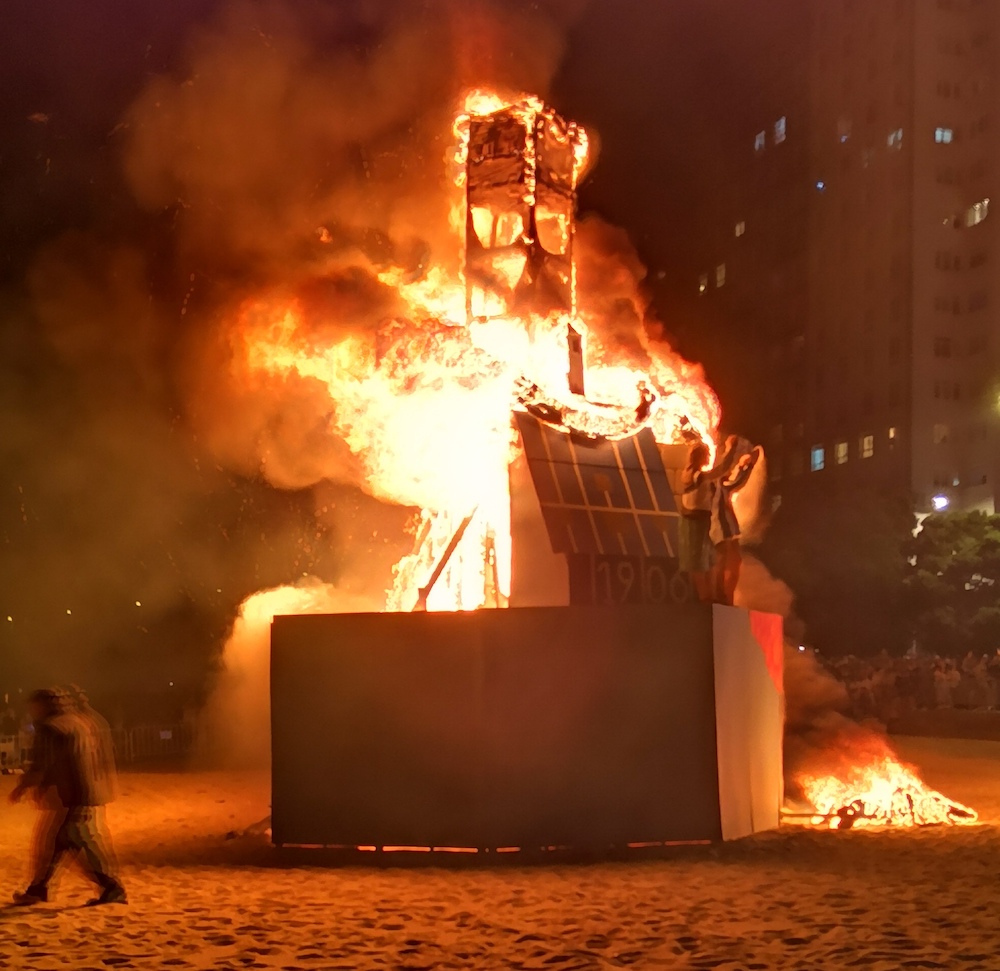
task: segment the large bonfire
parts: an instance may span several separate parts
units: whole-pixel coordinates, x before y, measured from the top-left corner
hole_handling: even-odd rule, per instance
[[[662,444],[702,439],[714,450],[720,417],[718,400],[697,368],[642,331],[628,346],[601,339],[601,321],[578,295],[573,265],[569,307],[539,310],[516,301],[518,283],[526,273],[526,258],[517,245],[532,231],[554,237],[572,235],[572,218],[530,226],[512,214],[470,204],[467,181],[471,122],[504,114],[531,132],[542,127],[565,141],[573,153],[569,184],[573,191],[588,163],[588,138],[581,126],[564,122],[534,96],[475,91],[468,95],[454,122],[454,150],[441,162],[451,168],[449,218],[454,234],[454,253],[419,266],[384,263],[371,274],[380,289],[377,299],[393,309],[376,333],[354,331],[318,317],[308,297],[294,291],[260,293],[240,303],[231,341],[231,378],[241,387],[269,392],[276,384],[304,386],[325,400],[323,435],[345,444],[364,490],[381,501],[416,510],[411,523],[414,548],[395,565],[383,610],[464,610],[506,606],[511,581],[509,466],[518,447],[511,414],[518,409],[544,408],[578,433],[596,438],[620,438],[648,425]],[[821,770],[803,773],[796,781],[815,822],[837,827],[890,823],[907,825],[975,821],[975,813],[929,789],[881,743],[835,752]],[[331,609],[331,599],[301,585],[256,593],[241,608],[241,623],[267,624],[275,613]],[[488,274],[470,277],[463,251],[470,232],[497,250]],[[529,145],[517,201],[531,207],[536,201],[535,160]],[[581,339],[586,363],[586,389],[568,366],[574,339]]]
[[[248,382],[278,378],[314,381],[329,398],[329,434],[345,442],[360,467],[365,489],[378,499],[417,509],[414,552],[397,564],[385,609],[460,610],[504,605],[510,590],[509,464],[516,446],[511,411],[534,406],[560,411],[575,431],[596,437],[619,438],[649,424],[660,442],[676,442],[694,434],[712,444],[720,416],[717,400],[697,367],[682,360],[664,344],[642,338],[641,356],[603,345],[589,322],[588,308],[577,305],[575,273],[568,308],[537,310],[527,305],[514,306],[519,284],[530,270],[522,245],[532,230],[517,214],[466,205],[470,121],[504,113],[532,133],[539,124],[553,128],[572,147],[571,191],[587,165],[588,140],[582,127],[564,122],[536,98],[525,95],[509,98],[478,91],[469,94],[454,126],[456,149],[447,161],[453,170],[450,216],[457,250],[463,247],[469,218],[478,238],[486,238],[496,254],[489,270],[470,282],[461,259],[427,265],[418,276],[397,265],[380,268],[377,279],[398,299],[398,310],[373,337],[354,334],[318,339],[299,300],[271,295],[246,301],[240,311],[239,341],[232,364]],[[572,387],[567,364],[574,335],[582,335],[586,359],[586,395]],[[517,202],[530,207],[535,203],[534,159],[528,151]],[[420,589],[460,530],[460,538],[424,604]],[[538,222],[534,232],[571,234],[567,213],[554,213],[551,227]]]

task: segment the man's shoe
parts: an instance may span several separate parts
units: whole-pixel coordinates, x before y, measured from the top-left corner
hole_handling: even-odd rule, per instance
[[[87,906],[96,906],[108,904],[128,904],[126,892],[121,885],[116,884],[104,889],[100,896],[89,901]]]
[[[13,896],[13,901],[15,905],[22,906],[29,906],[47,902],[48,898],[47,888],[43,886],[33,885],[28,887],[26,891],[22,892],[15,892]]]

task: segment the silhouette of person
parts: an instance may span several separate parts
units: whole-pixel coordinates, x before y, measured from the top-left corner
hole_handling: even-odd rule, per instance
[[[733,497],[746,483],[761,453],[760,446],[753,447],[746,439],[735,439],[731,435],[727,452],[730,462],[728,474],[718,482],[713,497],[711,523],[709,535],[715,549],[715,559],[712,582],[714,601],[721,604],[733,605],[741,571],[742,559],[740,542],[741,530],[733,505]]]
[[[49,884],[62,858],[70,851],[79,852],[86,872],[102,891],[89,904],[127,903],[126,893],[116,874],[102,809],[114,794],[113,758],[106,749],[96,722],[80,710],[80,703],[60,689],[39,689],[28,697],[28,710],[35,730],[27,770],[9,797],[17,803],[29,789],[43,795],[53,788],[64,812],[57,814],[58,825],[40,826],[36,832],[36,863],[31,883],[25,891],[14,894],[15,904],[31,905],[47,901]]]
[[[690,447],[688,462],[681,476],[681,511],[679,552],[680,568],[690,574],[698,599],[705,604],[716,600],[716,591],[713,583],[715,556],[710,534],[717,497],[721,490],[720,481],[731,472],[735,459],[736,436],[730,436],[726,441],[725,451],[714,468],[706,469],[710,454],[707,445],[699,440]]]

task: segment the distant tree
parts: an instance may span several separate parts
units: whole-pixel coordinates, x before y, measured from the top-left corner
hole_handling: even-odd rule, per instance
[[[906,548],[915,521],[907,499],[871,489],[801,493],[786,500],[776,512],[757,553],[773,573],[787,583],[795,596],[795,612],[805,625],[806,642],[828,654],[872,655],[884,649],[899,654],[910,645],[911,627],[904,584],[908,569]]]
[[[924,518],[919,532],[905,545],[911,566],[904,583],[914,637],[920,647],[933,653],[959,655],[971,650],[977,653],[994,652],[1000,645],[1000,516],[973,512],[936,514]]]

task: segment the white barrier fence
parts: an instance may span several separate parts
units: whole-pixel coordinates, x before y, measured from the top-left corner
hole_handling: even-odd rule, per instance
[[[185,755],[192,749],[193,733],[190,727],[182,725],[152,725],[112,731],[116,760],[120,766],[174,759]],[[22,768],[27,761],[31,745],[31,734],[23,732],[17,735],[0,735],[0,770],[10,770]]]

